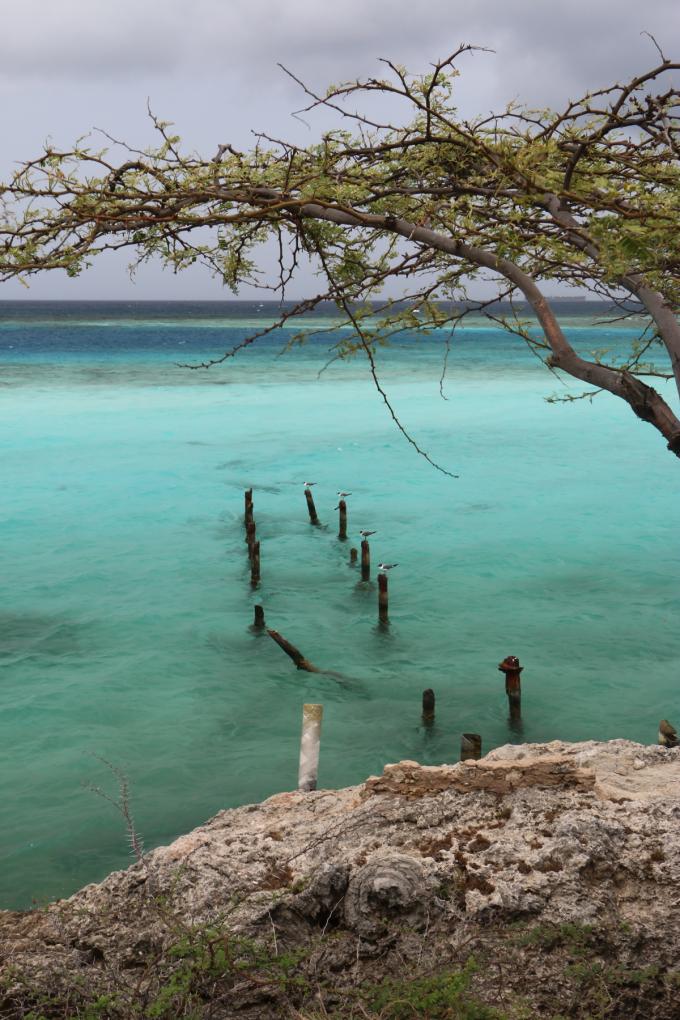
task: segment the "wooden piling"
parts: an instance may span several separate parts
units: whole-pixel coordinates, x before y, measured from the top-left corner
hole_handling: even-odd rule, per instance
[[[252,489],[245,490],[244,497],[245,507],[244,520],[247,526],[248,522],[253,520],[253,501]]]
[[[311,524],[316,525],[320,524],[316,511],[313,497],[310,489],[305,487],[304,491],[308,509]]]
[[[264,610],[262,605],[254,605],[254,622],[253,626],[257,628],[264,628],[265,624]]]
[[[379,620],[382,624],[388,622],[388,579],[386,573],[378,573],[378,608]]]
[[[338,504],[339,516],[339,526],[338,539],[344,541],[347,539],[347,513],[346,502],[341,499]]]
[[[370,578],[370,549],[368,541],[365,538],[361,543],[361,577],[362,581],[368,581]]]
[[[314,673],[318,673],[321,671],[308,660],[304,656],[300,651],[275,630],[267,629],[268,634],[294,662],[298,670],[302,670]]]
[[[521,723],[522,719],[521,704],[521,695],[514,695],[510,694],[508,698],[509,720],[511,724]]]
[[[422,694],[422,720],[425,725],[433,725],[435,714],[435,695],[433,689],[425,689]]]
[[[353,547],[350,550],[350,565],[356,565],[358,557],[358,550]]]
[[[251,547],[251,585],[256,586],[260,581],[260,541],[255,541]]]
[[[520,678],[523,667],[520,665],[519,660],[516,656],[508,656],[499,664],[498,669],[505,674],[505,689],[508,700],[510,719],[512,721],[518,721],[521,717],[521,682]]]
[[[317,779],[323,706],[319,704],[304,704],[300,748],[298,783],[298,790],[302,792],[309,792],[317,789]]]
[[[463,761],[472,759],[477,760],[481,758],[482,752],[482,740],[481,735],[474,733],[463,733],[461,736],[461,745],[460,760]]]
[[[250,554],[252,557],[252,547],[256,540],[256,525],[253,519],[246,521],[246,537],[245,539],[248,545]]]

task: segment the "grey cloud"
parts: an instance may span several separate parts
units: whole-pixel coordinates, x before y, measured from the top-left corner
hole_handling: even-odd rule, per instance
[[[411,0],[145,0],[23,0],[4,15],[0,44],[0,180],[16,160],[34,156],[45,136],[65,145],[96,124],[142,148],[151,142],[151,130],[145,114],[147,96],[158,115],[175,121],[187,144],[207,154],[222,140],[247,147],[253,127],[303,143],[313,139],[326,117],[310,115],[311,130],[289,114],[303,102],[298,88],[275,67],[279,60],[320,91],[330,82],[382,72],[377,57],[389,57],[419,72],[464,41],[493,48],[496,52],[463,57],[454,97],[465,116],[501,108],[510,97],[538,106],[560,106],[568,99],[651,66],[658,56],[643,30],[653,33],[672,58],[679,58],[680,4],[675,0],[469,0],[432,0],[418,6]],[[32,296],[70,296],[113,293],[127,285],[123,258],[117,270],[95,271],[76,281],[36,280]],[[142,297],[177,293],[178,282],[155,272],[128,293]],[[207,295],[215,285],[209,281],[200,286],[184,274],[181,286]],[[17,284],[14,296],[24,296]]]
[[[181,20],[173,16],[172,3],[136,3],[131,0],[65,0],[55,3],[38,0],[24,0],[14,8],[10,18],[6,18],[0,41],[0,75],[13,78],[59,78],[88,80],[103,77],[125,77],[133,71],[157,73],[174,69],[182,50]]]
[[[644,6],[633,0],[575,0],[562,4],[541,0],[429,0],[425,13],[410,0],[348,0],[323,6],[314,0],[194,0],[70,0],[50,4],[41,0],[24,0],[14,10],[0,41],[0,65],[5,73],[25,77],[50,75],[84,79],[128,75],[133,71],[144,76],[173,73],[203,76],[236,75],[258,87],[275,81],[277,59],[293,65],[297,71],[327,81],[376,70],[377,56],[388,56],[419,69],[463,40],[494,47],[501,70],[486,69],[485,76],[502,80],[506,92],[525,94],[532,100],[559,90],[580,91],[584,80],[598,84],[643,65],[655,57],[651,44],[640,36],[642,28],[657,34],[666,45],[680,37],[680,7],[675,0],[654,0]]]

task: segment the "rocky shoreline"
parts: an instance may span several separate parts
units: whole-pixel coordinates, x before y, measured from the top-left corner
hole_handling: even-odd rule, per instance
[[[156,849],[131,867],[38,912],[0,912],[0,1017],[252,1017],[395,1016],[406,986],[423,991],[444,981],[457,1012],[424,1012],[415,1015],[475,1017],[678,1017],[680,985],[680,939],[677,922],[680,893],[680,750],[618,741],[504,746],[476,762],[427,767],[401,761],[355,788],[277,794],[262,803],[224,811],[169,846]],[[83,1011],[99,996],[98,1012]]]

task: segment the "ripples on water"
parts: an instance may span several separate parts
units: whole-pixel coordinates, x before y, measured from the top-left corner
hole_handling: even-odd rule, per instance
[[[212,355],[244,337],[248,321],[213,309],[133,306],[122,323],[119,310],[27,305],[0,320],[4,502],[2,513],[4,592],[0,609],[0,718],[4,781],[0,905],[13,907],[64,894],[127,863],[124,834],[112,808],[82,785],[94,782],[116,792],[97,754],[123,767],[131,779],[137,824],[150,847],[194,826],[222,807],[254,800],[295,785],[301,703],[310,699],[326,705],[319,783],[331,786],[357,782],[395,759],[456,760],[461,730],[479,730],[487,748],[507,741],[624,736],[653,742],[659,718],[678,712],[678,471],[657,435],[611,398],[551,406],[542,399],[559,386],[515,341],[480,325],[459,335],[451,359],[445,402],[437,394],[443,342],[439,336],[381,353],[381,370],[400,416],[432,456],[462,477],[455,482],[431,470],[394,430],[360,362],[333,365],[316,381],[326,348],[313,344],[279,359],[280,338],[212,372],[190,372],[174,362]],[[400,562],[390,579],[391,628],[378,629],[375,585],[361,586],[335,533],[335,492],[349,488],[350,533],[374,527],[373,558]],[[299,673],[270,639],[250,631],[253,602],[263,601],[269,623],[302,648],[312,661],[351,680]],[[524,664],[524,732],[509,730],[499,660],[516,653]],[[262,590],[250,592],[242,520],[242,491],[253,485],[262,559]],[[585,349],[621,344],[623,333],[575,318],[571,336]],[[420,726],[420,692],[431,685],[437,693],[437,723],[427,732]],[[323,529],[309,526],[300,482],[311,477]]]

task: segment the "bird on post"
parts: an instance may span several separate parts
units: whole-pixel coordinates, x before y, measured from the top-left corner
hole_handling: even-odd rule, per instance
[[[381,572],[386,573],[400,564],[396,563],[388,564],[386,563],[378,563],[378,570]]]
[[[344,499],[353,494],[350,492],[339,491],[338,490],[337,495],[340,499]]]
[[[679,742],[676,729],[666,720],[662,719],[659,724],[658,743],[663,746],[670,748],[678,746]]]
[[[368,537],[377,533],[376,531],[364,530],[362,530],[358,533],[363,537],[361,538],[367,539]]]

